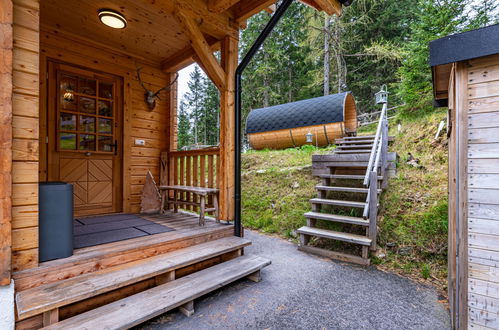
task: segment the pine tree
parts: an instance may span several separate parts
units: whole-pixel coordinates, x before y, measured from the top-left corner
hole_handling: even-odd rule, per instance
[[[177,135],[178,139],[177,143],[178,145],[177,149],[181,149],[186,146],[192,144],[192,139],[189,115],[187,112],[187,108],[186,104],[184,100],[182,100],[179,105],[178,118],[178,131]]]

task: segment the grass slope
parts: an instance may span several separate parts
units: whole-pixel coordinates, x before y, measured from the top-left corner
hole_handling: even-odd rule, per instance
[[[391,122],[390,134],[396,137],[395,141],[390,147],[390,151],[396,151],[400,157],[396,177],[391,179],[388,189],[382,194],[378,240],[381,256],[373,258],[373,263],[384,269],[397,272],[415,279],[432,282],[444,290],[446,284],[447,240],[447,150],[445,136],[434,142],[434,136],[439,123],[447,113],[440,111],[416,119],[400,118],[401,130],[399,133],[395,123]],[[292,239],[296,239],[292,231],[306,224],[303,214],[311,209],[308,199],[317,196],[314,187],[320,181],[311,175],[311,157],[313,153],[329,153],[331,149],[317,149],[310,146],[277,151],[251,151],[243,154],[243,179],[242,186],[243,222],[246,227],[280,235]],[[409,152],[421,161],[422,168],[415,168],[405,163]],[[372,131],[373,127],[363,128],[363,134]]]

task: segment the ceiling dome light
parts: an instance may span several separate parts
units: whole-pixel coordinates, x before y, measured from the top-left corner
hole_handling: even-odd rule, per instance
[[[108,9],[102,9],[98,11],[98,16],[101,22],[107,26],[117,29],[122,29],[126,27],[127,23],[127,21],[125,17],[121,14],[115,11]]]

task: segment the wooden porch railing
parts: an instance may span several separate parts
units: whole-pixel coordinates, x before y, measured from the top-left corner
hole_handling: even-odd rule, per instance
[[[160,185],[177,185],[194,186],[215,188],[219,188],[219,180],[220,148],[205,149],[184,151],[164,152],[161,155],[161,164]],[[180,193],[180,201],[191,202],[196,202],[197,196],[186,192]],[[198,207],[192,205],[180,204],[180,208],[190,211],[198,212]],[[208,207],[213,207],[213,202],[211,195],[208,201]]]

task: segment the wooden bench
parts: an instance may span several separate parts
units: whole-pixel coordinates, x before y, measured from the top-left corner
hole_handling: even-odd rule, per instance
[[[181,312],[189,316],[194,313],[194,299],[211,292],[244,277],[256,282],[260,281],[260,270],[271,263],[269,260],[256,256],[242,256],[205,269],[125,298],[67,319],[49,326],[43,329],[127,329],[175,308],[179,307]]]
[[[211,188],[192,186],[172,185],[174,186],[164,185],[158,187],[161,195],[161,207],[160,212],[165,213],[165,207],[169,208],[169,204],[173,204],[174,212],[178,213],[178,205],[191,205],[198,206],[200,209],[199,225],[204,225],[205,221],[205,212],[214,212],[216,221],[219,222],[219,217],[218,194],[219,190],[215,188]],[[187,192],[199,196],[199,202],[182,200],[177,198],[178,192]],[[213,208],[206,208],[206,204],[208,196],[213,196]],[[169,191],[173,191],[173,199],[169,199]]]
[[[236,237],[224,238],[192,246],[156,256],[98,271],[77,276],[64,280],[39,286],[16,293],[16,307],[19,320],[43,313],[44,325],[48,325],[58,321],[58,308],[80,301],[154,277],[157,284],[162,284],[175,278],[175,270],[182,268],[234,251],[238,251],[252,243],[248,240]]]

